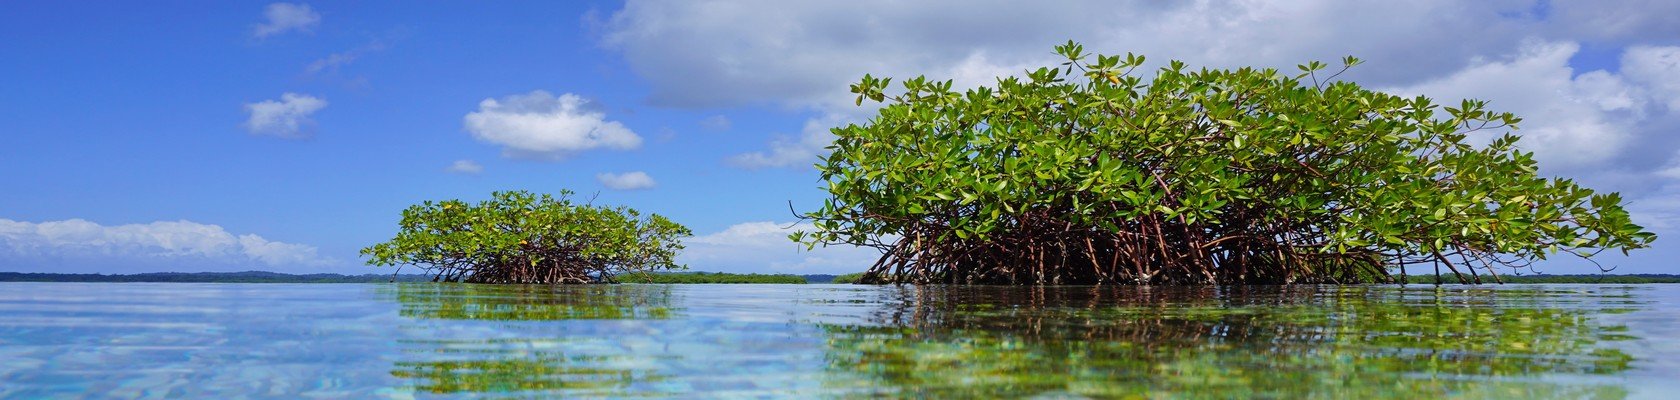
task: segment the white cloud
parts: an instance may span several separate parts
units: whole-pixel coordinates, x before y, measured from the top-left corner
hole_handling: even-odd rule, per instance
[[[332,261],[317,256],[317,250],[314,246],[271,241],[254,234],[239,235],[239,251],[241,255],[270,266],[329,265]]]
[[[503,146],[504,154],[509,156],[560,159],[572,153],[597,148],[634,149],[640,146],[642,138],[618,122],[606,120],[605,113],[587,108],[589,103],[581,97],[569,93],[556,97],[546,91],[538,90],[526,94],[509,96],[499,99],[485,99],[480,103],[478,111],[470,113],[464,117],[464,126],[478,140]]]
[[[1666,164],[1665,164],[1656,171],[1655,175],[1665,178],[1680,180],[1680,152],[1675,152]]]
[[[1647,89],[1656,100],[1666,105],[1668,112],[1680,111],[1680,47],[1667,47],[1635,46],[1627,49],[1621,59],[1621,73]]]
[[[291,139],[307,138],[313,135],[314,125],[312,114],[326,107],[328,103],[324,100],[307,95],[287,92],[283,94],[280,100],[268,100],[243,105],[249,116],[244,127],[252,134],[273,136]]]
[[[349,64],[359,58],[363,52],[356,50],[352,50],[338,53],[334,53],[322,58],[316,60],[307,65],[305,69],[307,73],[333,72],[338,70],[341,66]]]
[[[1680,2],[1665,0],[1623,0],[1614,2],[1568,1],[1553,1],[1547,3],[1552,10],[1552,26],[1554,34],[1589,40],[1613,42],[1649,38],[1671,38],[1680,37],[1680,8]]]
[[[313,61],[305,67],[305,71],[312,74],[337,72],[341,67],[351,64],[366,54],[384,50],[386,46],[383,40],[374,40],[368,44],[345,51],[331,54],[327,56]]]
[[[1132,51],[1162,60],[1175,57],[1200,66],[1287,66],[1355,54],[1385,67],[1362,70],[1361,76],[1384,83],[1399,83],[1460,67],[1472,56],[1509,48],[1542,26],[1527,14],[1534,4],[1526,2],[1466,2],[1443,0],[1398,3],[1330,0],[1278,2],[1238,1],[1148,2],[1071,1],[1048,6],[1036,3],[978,3],[956,0],[907,3],[876,1],[782,3],[767,1],[696,1],[686,2],[632,1],[605,21],[604,44],[623,53],[633,70],[652,84],[652,100],[657,104],[687,107],[706,107],[761,103],[832,106],[849,104],[845,86],[866,73],[900,78],[923,73],[935,78],[959,78],[966,62],[968,71],[1027,65],[1052,65],[1056,60],[1049,47],[1071,39],[1086,43],[1088,49],[1112,53]]]
[[[623,53],[632,70],[652,84],[651,101],[659,105],[698,108],[767,103],[814,111],[820,124],[839,114],[846,121],[860,121],[874,109],[855,107],[846,86],[866,73],[900,79],[925,74],[934,79],[953,79],[960,88],[989,83],[997,77],[1059,62],[1049,47],[1071,39],[1084,42],[1090,50],[1110,53],[1132,51],[1160,60],[1182,59],[1199,66],[1286,66],[1356,54],[1383,68],[1363,68],[1357,75],[1373,82],[1405,83],[1463,66],[1471,56],[1514,46],[1534,22],[1523,16],[1529,4],[1441,1],[1395,3],[1324,0],[1289,2],[1226,1],[1126,3],[1078,1],[1046,6],[1035,3],[976,3],[964,1],[893,2],[875,1],[798,3],[697,1],[693,2],[632,1],[605,21],[604,44]],[[776,137],[765,151],[735,156],[730,162],[740,166],[805,166],[823,152],[827,133],[806,129],[798,138]]]
[[[623,173],[602,173],[596,175],[597,180],[606,187],[617,190],[636,190],[652,188],[656,186],[656,182],[647,174],[641,171],[635,171]]]
[[[127,263],[167,262],[169,266],[178,263],[207,262],[220,263],[219,268],[250,269],[254,266],[284,268],[317,267],[335,264],[334,260],[319,256],[314,246],[271,241],[254,234],[235,235],[218,226],[187,221],[161,221],[149,223],[108,226],[80,219],[41,222],[37,223],[0,219],[0,254],[10,259],[112,259]]]
[[[311,62],[306,68],[306,72],[315,73],[330,69],[336,71],[339,66],[350,63],[356,59],[359,55],[353,52],[343,52],[339,53],[333,53],[326,57]]]
[[[258,38],[263,38],[291,31],[309,32],[318,25],[322,17],[307,4],[277,3],[270,3],[264,10],[265,21],[253,27],[253,35]]]
[[[463,159],[452,162],[446,170],[450,172],[464,174],[477,174],[483,172],[483,166],[471,160]]]
[[[799,137],[779,136],[769,143],[769,150],[736,155],[729,160],[735,166],[752,169],[771,167],[809,167],[816,161],[818,156],[827,153],[825,147],[832,143],[835,137],[829,129],[849,118],[845,116],[832,114],[807,121]]]
[[[1456,106],[1459,99],[1472,98],[1488,100],[1490,110],[1512,112],[1524,118],[1517,133],[1523,137],[1520,146],[1535,153],[1542,166],[1565,170],[1596,166],[1613,159],[1632,141],[1632,121],[1641,118],[1645,100],[1625,83],[1622,77],[1603,71],[1594,71],[1576,76],[1567,61],[1579,50],[1577,44],[1564,42],[1529,42],[1522,46],[1515,56],[1507,60],[1479,60],[1469,67],[1437,79],[1388,91],[1406,95],[1425,94],[1448,106]]]
[[[807,223],[780,223],[767,221],[736,224],[718,232],[694,237],[684,241],[686,248],[677,260],[695,270],[710,271],[811,274],[863,272],[880,257],[879,251],[868,247],[838,246],[820,247],[807,251],[804,245],[793,242],[787,236],[795,231],[814,229]]]
[[[1608,72],[1571,76],[1565,44],[1584,41],[1605,45],[1664,38],[1663,32],[1680,32],[1668,10],[1680,10],[1673,2],[1564,4],[1522,0],[1475,2],[1436,0],[1413,2],[1314,0],[1283,2],[1234,1],[1142,2],[1071,1],[1047,7],[1034,3],[975,3],[955,0],[902,3],[879,1],[797,3],[718,1],[668,2],[632,0],[604,22],[603,44],[622,52],[632,69],[652,84],[651,100],[658,105],[699,108],[760,104],[789,106],[822,116],[845,115],[856,122],[873,110],[855,108],[845,87],[866,73],[901,78],[923,74],[935,79],[954,79],[960,87],[991,83],[991,78],[1058,62],[1048,47],[1070,39],[1085,43],[1089,51],[1112,53],[1137,52],[1155,60],[1179,59],[1200,67],[1269,66],[1292,70],[1294,64],[1355,54],[1369,62],[1344,76],[1374,86],[1410,87],[1459,73],[1460,83],[1477,76],[1476,86],[1531,96],[1551,87],[1570,99],[1509,110],[1565,111],[1564,115],[1525,113],[1528,142],[1562,167],[1589,165],[1611,157],[1631,139],[1625,119],[1596,117],[1592,107],[1639,116],[1639,85],[1663,86],[1633,79],[1646,76],[1677,83],[1660,51],[1630,50],[1624,61],[1628,80]],[[800,137],[776,137],[765,151],[737,156],[731,161],[741,166],[801,166],[821,153],[823,135],[807,131]],[[1550,91],[1537,98],[1501,98],[1499,93],[1474,92],[1466,97],[1488,98],[1501,105],[1544,102],[1560,93]],[[1546,88],[1519,89],[1527,80],[1491,74],[1503,68],[1545,79]],[[1487,61],[1517,52],[1525,52],[1518,61]],[[1585,143],[1582,155],[1558,150]],[[1550,43],[1542,50],[1526,43]],[[1680,95],[1664,101],[1680,105]]]

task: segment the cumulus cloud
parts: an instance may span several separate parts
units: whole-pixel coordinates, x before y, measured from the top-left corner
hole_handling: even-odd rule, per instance
[[[1048,47],[1070,39],[1086,42],[1088,48],[1114,52],[1134,51],[1159,59],[1174,58],[1211,66],[1256,65],[1285,66],[1355,54],[1387,68],[1363,72],[1367,78],[1385,82],[1413,80],[1461,66],[1472,56],[1512,46],[1539,24],[1527,14],[1533,5],[1519,2],[1352,2],[1333,0],[1281,2],[1213,1],[1185,2],[1143,2],[1073,1],[1049,7],[1034,3],[983,3],[953,0],[908,3],[873,1],[799,3],[718,1],[672,2],[632,1],[605,21],[604,43],[624,54],[632,69],[653,84],[653,102],[680,107],[707,107],[757,103],[838,104],[847,98],[846,85],[866,73],[889,76],[924,74],[940,78],[958,78],[961,71],[1021,65],[1047,65],[1055,60]]]
[[[1479,60],[1471,66],[1443,77],[1418,84],[1389,90],[1396,93],[1410,95],[1423,94],[1449,105],[1456,105],[1458,99],[1475,98],[1490,100],[1489,107],[1496,110],[1513,112],[1525,119],[1521,125],[1522,147],[1535,152],[1543,166],[1564,170],[1596,165],[1613,159],[1631,141],[1631,123],[1642,114],[1644,99],[1630,88],[1620,76],[1603,71],[1594,71],[1576,76],[1567,61],[1579,50],[1575,43],[1530,42],[1524,45],[1513,58],[1506,60]]]
[[[743,272],[811,274],[862,272],[880,257],[879,251],[869,247],[838,246],[820,247],[807,251],[804,246],[789,240],[788,235],[796,231],[810,231],[814,228],[807,223],[783,223],[765,221],[736,224],[714,233],[694,237],[684,241],[686,248],[677,260],[695,270]]]
[[[620,190],[632,190],[649,189],[656,186],[656,182],[647,174],[641,171],[634,171],[623,173],[602,173],[596,175],[597,180],[603,185],[611,189]]]
[[[0,257],[13,260],[113,260],[125,264],[149,264],[178,267],[183,264],[215,264],[211,268],[242,270],[261,268],[289,269],[333,265],[335,261],[318,255],[315,246],[272,241],[253,234],[235,235],[218,226],[183,220],[108,226],[80,219],[39,222],[29,222],[0,219]]]
[[[1635,46],[1627,49],[1621,59],[1621,73],[1648,90],[1657,101],[1665,105],[1669,112],[1680,111],[1680,47],[1672,47]]]
[[[1135,52],[1149,56],[1154,66],[1173,58],[1208,67],[1265,66],[1291,69],[1294,64],[1355,54],[1369,62],[1344,77],[1379,87],[1411,87],[1453,75],[1501,81],[1477,85],[1523,85],[1525,80],[1489,75],[1500,68],[1517,68],[1569,86],[1565,94],[1575,102],[1603,102],[1588,106],[1637,113],[1635,76],[1664,77],[1660,51],[1630,51],[1623,65],[1653,66],[1653,74],[1627,69],[1627,81],[1609,72],[1581,77],[1568,76],[1567,59],[1550,58],[1584,41],[1613,48],[1680,30],[1671,2],[1563,3],[1529,0],[1478,2],[1435,0],[1404,2],[1317,0],[1282,2],[1221,1],[1139,2],[1071,1],[1048,7],[1031,3],[975,3],[952,0],[904,4],[881,1],[829,2],[790,4],[730,1],[661,2],[633,0],[604,21],[603,44],[622,53],[633,70],[651,83],[652,102],[666,106],[706,108],[768,103],[809,110],[820,117],[843,114],[856,122],[873,110],[854,107],[845,87],[865,73],[903,78],[916,75],[955,80],[960,87],[991,83],[991,78],[1058,62],[1048,47],[1072,39],[1100,52]],[[1563,116],[1527,124],[1531,144],[1557,149],[1585,137],[1602,137],[1609,142],[1594,143],[1580,156],[1553,151],[1546,155],[1564,164],[1586,165],[1605,158],[1629,140],[1625,120],[1594,118],[1584,107],[1563,107],[1590,120],[1579,121]],[[800,165],[821,151],[820,135],[807,134],[796,137],[775,136],[765,151],[737,156],[732,161],[739,166]],[[1471,94],[1503,104],[1544,99],[1504,99],[1484,93]],[[1525,61],[1496,60],[1523,51]],[[1627,97],[1592,90],[1624,91]],[[1550,44],[1550,48],[1530,48],[1530,43]]]
[[[320,23],[321,15],[314,11],[308,4],[278,3],[271,3],[265,7],[264,14],[265,20],[253,27],[253,35],[258,38],[264,38],[292,31],[309,32]]]
[[[1545,3],[1551,8],[1552,33],[1587,40],[1611,42],[1652,38],[1671,38],[1680,37],[1680,2],[1661,0],[1624,0],[1615,2],[1589,2],[1557,1]]]
[[[576,152],[599,148],[622,149],[635,149],[642,144],[642,138],[617,121],[608,121],[604,112],[589,108],[589,102],[581,97],[570,93],[557,97],[545,91],[537,90],[526,94],[483,100],[476,111],[464,116],[464,127],[478,140],[502,146],[507,156],[557,160]]]
[[[829,129],[842,121],[847,120],[847,116],[831,114],[822,117],[808,120],[798,137],[779,136],[770,142],[768,150],[735,155],[730,161],[735,166],[751,169],[771,167],[808,167],[816,161],[818,156],[827,152],[826,147],[836,138]]]
[[[1108,52],[1134,51],[1161,60],[1172,58],[1210,66],[1263,65],[1280,67],[1356,54],[1386,68],[1360,71],[1362,77],[1377,82],[1407,82],[1463,66],[1471,56],[1509,47],[1523,37],[1522,28],[1532,24],[1525,5],[1487,2],[1357,3],[1327,0],[1294,2],[1136,2],[1075,1],[1047,7],[1034,3],[917,2],[908,4],[878,1],[797,3],[699,1],[695,2],[632,1],[605,21],[604,44],[623,53],[633,70],[652,84],[652,103],[693,109],[751,104],[774,104],[816,111],[816,122],[837,114],[856,122],[873,110],[855,107],[846,87],[866,73],[900,78],[924,74],[935,79],[952,79],[961,87],[992,83],[995,77],[1058,62],[1049,46],[1071,39],[1085,42],[1088,48]],[[797,137],[775,137],[767,150],[735,156],[730,162],[742,166],[803,166],[822,153],[824,134],[807,130]],[[1419,21],[1427,21],[1432,28],[1418,31]]]
[[[273,136],[290,139],[301,139],[311,137],[314,132],[314,121],[311,115],[329,105],[325,100],[308,95],[287,92],[283,94],[279,100],[267,100],[243,105],[249,116],[244,126],[252,134]]]
[[[446,169],[449,172],[464,174],[477,174],[483,172],[483,166],[471,160],[463,159],[452,162]]]

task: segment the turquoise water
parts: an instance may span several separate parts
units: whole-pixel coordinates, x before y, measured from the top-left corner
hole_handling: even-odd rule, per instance
[[[1680,382],[1680,285],[1558,285],[1358,287],[1138,288],[875,287],[832,285],[626,285],[575,287],[508,287],[418,284],[162,284],[0,283],[0,398],[429,398],[626,397],[741,398],[881,397],[1194,398],[1675,398]]]

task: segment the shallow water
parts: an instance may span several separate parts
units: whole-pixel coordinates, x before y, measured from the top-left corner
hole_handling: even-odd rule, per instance
[[[164,284],[0,283],[0,398],[173,398],[691,397],[805,398],[820,397],[1013,398],[1674,398],[1680,382],[1680,285],[1576,285],[1169,288],[876,287],[833,285],[628,285],[573,287],[523,287],[419,284]]]

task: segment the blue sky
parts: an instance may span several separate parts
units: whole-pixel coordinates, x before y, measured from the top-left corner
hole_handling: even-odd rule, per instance
[[[1133,52],[1209,66],[1285,66],[1355,54],[1369,61],[1350,78],[1389,91],[1448,98],[1477,97],[1529,119],[1520,133],[1547,173],[1577,177],[1590,186],[1626,192],[1638,221],[1667,236],[1633,258],[1605,258],[1622,273],[1672,273],[1680,230],[1680,146],[1680,7],[1673,3],[1423,2],[1155,3],[1071,2],[1055,7],[1002,3],[595,2],[305,2],[0,2],[0,222],[0,271],[97,272],[269,270],[288,272],[381,272],[361,264],[355,249],[390,237],[400,208],[425,199],[481,198],[494,190],[572,191],[672,217],[697,231],[683,260],[699,271],[830,273],[860,271],[874,258],[867,250],[834,248],[804,253],[782,237],[793,222],[787,204],[809,209],[823,198],[810,165],[828,139],[826,128],[867,118],[869,110],[851,107],[845,85],[863,74],[948,78],[968,87],[1054,61],[1050,46],[1071,39],[1108,53]],[[1591,271],[1577,262],[1541,264],[1551,273]]]

